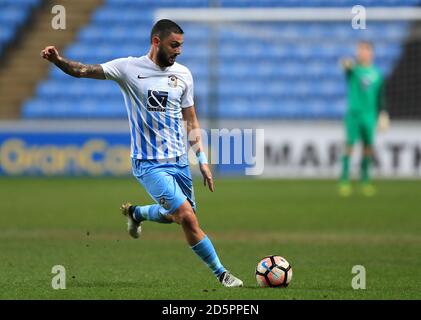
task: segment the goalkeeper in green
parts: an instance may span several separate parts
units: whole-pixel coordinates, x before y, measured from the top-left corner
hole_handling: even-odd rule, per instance
[[[377,119],[379,119],[379,129],[384,130],[388,125],[389,117],[385,109],[384,86],[383,76],[377,67],[372,64],[374,55],[372,44],[366,41],[362,41],[357,44],[356,63],[351,59],[347,58],[341,60],[341,64],[346,74],[347,87],[348,93],[348,107],[345,116],[346,147],[342,159],[342,169],[339,192],[343,196],[347,196],[351,195],[352,191],[349,174],[350,168],[350,160],[352,153],[353,145],[361,140],[363,144],[363,154],[360,167],[361,173],[362,192],[367,196],[371,196],[375,194],[375,188],[370,182],[370,168],[373,156],[373,149],[374,137],[377,125]]]

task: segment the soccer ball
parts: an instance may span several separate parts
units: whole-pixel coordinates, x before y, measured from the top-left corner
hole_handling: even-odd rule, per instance
[[[291,280],[293,274],[291,266],[286,259],[280,256],[276,256],[268,256],[262,259],[257,265],[255,274],[257,282],[260,287],[287,287]]]

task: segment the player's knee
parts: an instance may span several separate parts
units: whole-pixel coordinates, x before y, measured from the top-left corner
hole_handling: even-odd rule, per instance
[[[197,219],[190,205],[184,204],[183,205],[179,207],[173,216],[174,222],[185,225],[186,226],[192,226],[197,223]]]
[[[187,210],[182,214],[181,219],[181,223],[187,226],[192,227],[198,224],[198,221],[196,216],[193,211],[194,210]]]
[[[195,231],[193,230],[199,229],[199,225],[198,220],[196,216],[192,210],[188,210],[190,211],[187,211],[181,216],[180,223],[183,227]]]

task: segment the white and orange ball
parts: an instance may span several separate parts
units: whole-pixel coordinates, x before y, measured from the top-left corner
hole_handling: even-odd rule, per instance
[[[273,256],[268,256],[259,261],[256,268],[256,278],[257,282],[260,287],[287,287],[291,280],[293,274],[291,266],[285,258],[275,255],[271,255]]]

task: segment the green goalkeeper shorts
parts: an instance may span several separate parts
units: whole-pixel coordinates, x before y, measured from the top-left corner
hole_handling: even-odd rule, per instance
[[[368,146],[372,146],[374,142],[374,137],[376,126],[376,119],[372,117],[361,117],[353,115],[346,115],[345,119],[346,141],[347,145],[353,145],[357,142],[362,141],[364,145]]]

